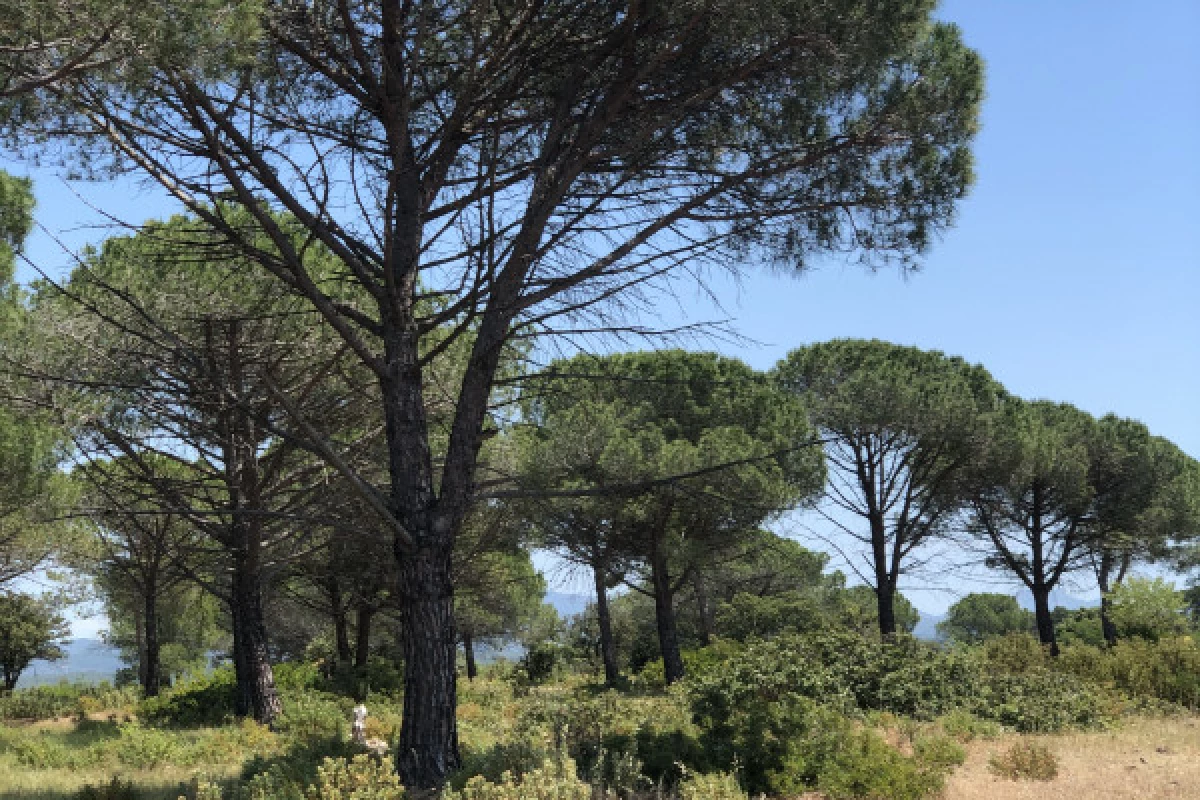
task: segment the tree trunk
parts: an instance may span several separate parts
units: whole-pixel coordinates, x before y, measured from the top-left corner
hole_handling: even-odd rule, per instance
[[[702,646],[706,646],[710,643],[715,626],[714,613],[702,570],[697,570],[693,583],[696,599],[699,622],[699,629]]]
[[[337,660],[342,663],[349,663],[352,659],[352,653],[349,641],[347,613],[338,581],[331,577],[329,581],[329,590],[332,621],[334,626],[336,654]]]
[[[160,646],[157,613],[157,587],[151,583],[146,589],[144,599],[144,628],[145,636],[144,659],[142,666],[143,691],[146,697],[155,697],[160,693],[161,683]]]
[[[135,632],[135,639],[137,652],[138,680],[139,685],[145,688],[147,684],[147,658],[144,619],[144,610],[137,607],[136,601],[133,605],[133,613]]]
[[[616,655],[612,629],[611,616],[607,598],[607,590],[605,570],[601,568],[593,568],[594,575],[601,655],[604,667],[606,685],[613,687],[619,683],[620,675]]]
[[[882,637],[893,637],[896,633],[896,625],[894,607],[894,590],[886,583],[878,586],[875,590],[879,620],[879,629]]]
[[[397,748],[397,770],[407,787],[433,789],[443,784],[447,776],[461,766],[456,723],[456,671],[457,638],[454,625],[450,554],[450,547],[426,547],[401,556],[399,565],[400,617],[405,679],[405,690],[401,730]]]
[[[1035,615],[1040,643],[1049,646],[1051,655],[1057,657],[1060,651],[1057,644],[1055,628],[1049,604],[1050,587],[1043,584],[1035,584],[1032,589],[1035,607]]]
[[[234,631],[234,661],[237,685],[236,713],[240,716],[251,716],[261,724],[270,724],[282,709],[269,660],[266,629],[263,617],[261,589],[257,572],[243,563],[237,563],[234,569],[232,584],[232,604]]]
[[[869,521],[872,537],[872,557],[875,576],[875,592],[877,604],[878,624],[881,636],[885,638],[894,636],[896,632],[894,601],[895,586],[890,576],[887,552],[886,524],[882,514],[874,511],[869,514]]]
[[[1097,580],[1101,595],[1100,613],[1103,636],[1109,647],[1115,646],[1118,636],[1117,629],[1110,616],[1111,606],[1110,592],[1112,588],[1110,584],[1111,572],[1114,566],[1112,553],[1106,549],[1101,553],[1100,562],[1097,568]]]
[[[371,626],[374,614],[374,610],[366,606],[361,606],[357,609],[356,618],[356,635],[354,663],[356,668],[365,668],[369,659]]]
[[[664,678],[668,685],[676,682],[684,677],[685,671],[680,650],[673,606],[673,596],[666,556],[656,540],[652,547],[651,560],[651,575],[654,592],[658,636],[664,667]]]
[[[464,633],[462,637],[463,643],[467,677],[469,681],[473,681],[478,675],[473,642],[473,637],[469,634]]]

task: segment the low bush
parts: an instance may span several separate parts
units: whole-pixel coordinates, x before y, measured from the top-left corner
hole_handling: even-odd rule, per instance
[[[592,800],[592,787],[578,778],[574,762],[569,759],[562,759],[557,761],[547,761],[539,768],[528,772],[519,778],[509,773],[504,774],[498,782],[489,781],[481,776],[472,777],[460,790],[449,789],[441,795],[441,800]]]
[[[341,737],[348,733],[349,726],[348,722],[351,711],[351,701],[315,691],[302,690],[287,693],[282,712],[274,722],[274,729],[283,735],[299,739],[327,739]]]
[[[235,707],[236,683],[232,667],[224,667],[204,676],[196,676],[154,697],[143,700],[138,709],[138,717],[145,723],[180,727],[200,727],[221,725],[233,716]]]
[[[1087,683],[1071,675],[1041,669],[1020,674],[992,674],[981,680],[966,707],[979,718],[994,721],[1020,732],[1029,733],[1052,733],[1071,728],[1090,729],[1108,727],[1119,717],[1123,709],[1122,699],[1100,686]]]
[[[116,756],[120,763],[134,769],[148,769],[171,763],[186,763],[192,759],[186,758],[183,743],[178,736],[156,728],[147,728],[137,723],[122,725],[120,738],[116,747]]]
[[[131,782],[121,780],[119,776],[113,776],[108,783],[96,785],[87,784],[74,794],[75,800],[139,800],[139,794]]]
[[[680,800],[748,800],[748,796],[741,788],[733,774],[725,773],[703,774],[691,773],[680,783],[678,792]]]
[[[132,709],[138,701],[138,690],[133,687],[116,688],[106,682],[96,684],[80,684],[64,683],[19,689],[7,695],[0,696],[0,719],[11,720],[44,720],[67,716],[78,716],[106,711]]]
[[[404,789],[389,760],[381,761],[365,755],[358,755],[349,760],[343,759],[326,759],[317,770],[316,780],[305,792],[306,800],[398,800],[404,796]]]
[[[1028,780],[1047,781],[1055,779],[1058,772],[1058,762],[1054,754],[1044,745],[1034,742],[1023,741],[1015,743],[1003,752],[992,755],[989,761],[989,769],[998,776],[1012,780]]]

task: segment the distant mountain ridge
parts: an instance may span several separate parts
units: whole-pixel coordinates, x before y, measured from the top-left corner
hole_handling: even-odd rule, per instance
[[[28,688],[32,686],[70,682],[89,682],[112,681],[122,665],[118,650],[100,639],[78,638],[63,647],[64,658],[52,662],[35,659],[22,673],[16,688]]]

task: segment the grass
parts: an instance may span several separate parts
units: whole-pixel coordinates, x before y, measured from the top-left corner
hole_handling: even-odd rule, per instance
[[[871,714],[866,724],[885,735],[895,748],[907,753],[923,749],[926,757],[952,768],[941,800],[996,800],[1092,798],[1109,800],[1200,797],[1200,716],[1130,717],[1111,731],[1054,735],[1019,735],[958,712],[934,722],[917,722],[887,713]],[[65,718],[33,723],[0,723],[0,800],[75,800],[82,787],[107,785],[115,776],[134,785],[138,800],[177,800],[194,777],[223,782],[236,778],[253,758],[316,761],[302,746],[310,742],[319,750],[325,740],[306,733],[308,717],[299,714],[290,731],[273,733],[251,723],[191,728],[144,728],[120,715],[96,714],[84,719]],[[465,754],[477,761],[498,758],[497,771],[512,760],[501,745],[509,744],[535,719],[548,730],[579,731],[589,725],[625,733],[649,719],[670,729],[688,724],[687,709],[668,696],[656,695],[592,695],[570,682],[535,689],[518,698],[503,681],[481,680],[464,687],[459,721]],[[1010,780],[997,776],[989,764],[1030,744],[1045,748],[1057,759],[1058,773],[1049,781]],[[399,712],[381,701],[372,707],[375,723],[392,730]],[[328,727],[317,712],[333,715],[341,723],[341,711],[309,703],[316,728]],[[562,708],[550,701],[565,693],[576,701]],[[570,719],[540,717],[569,710]],[[818,794],[808,793],[804,800],[821,800]],[[307,707],[293,702],[294,714]]]
[[[1095,733],[1075,733],[1051,736],[1021,737],[1005,735],[991,741],[978,741],[968,744],[968,761],[947,779],[944,800],[1125,800],[1157,800],[1161,798],[1200,798],[1200,717],[1131,719],[1115,730]],[[1006,753],[1018,740],[1033,739],[1047,747],[1058,759],[1058,774],[1050,781],[1013,781],[995,775],[988,766],[993,757]]]

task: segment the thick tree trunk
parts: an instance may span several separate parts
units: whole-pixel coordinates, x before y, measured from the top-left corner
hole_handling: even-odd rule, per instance
[[[356,634],[354,664],[356,668],[366,668],[370,653],[370,639],[374,610],[361,605],[356,611]]]
[[[651,576],[654,593],[658,636],[664,667],[664,678],[668,685],[676,682],[686,675],[679,645],[673,603],[673,595],[666,555],[656,541],[652,549],[651,560]]]
[[[473,637],[469,634],[462,634],[467,677],[469,681],[473,681],[477,676],[478,673],[473,643]]]
[[[593,569],[596,595],[596,603],[600,642],[600,652],[604,668],[606,685],[612,687],[619,683],[620,675],[612,629],[611,616],[607,596],[606,574],[603,568]]]
[[[232,605],[234,632],[234,663],[237,682],[236,713],[240,716],[251,716],[261,724],[270,724],[283,709],[274,681],[269,659],[266,629],[264,622],[260,582],[256,571],[243,563],[235,564],[232,583]]]
[[[401,730],[397,750],[397,770],[407,787],[437,789],[461,765],[456,724],[456,671],[457,638],[454,624],[450,553],[448,548],[425,548],[401,557],[399,570],[401,638],[405,664],[405,690]]]
[[[157,614],[157,587],[152,584],[146,588],[144,599],[144,628],[145,636],[144,659],[141,667],[143,692],[146,697],[155,697],[160,693],[161,685],[160,647]]]
[[[894,591],[888,583],[877,585],[875,590],[879,620],[879,629],[882,637],[893,637],[896,632],[896,626],[894,606]]]
[[[886,523],[881,512],[873,512],[868,516],[872,538],[872,557],[875,576],[875,592],[877,604],[878,625],[881,636],[886,638],[896,635],[896,626],[894,604],[895,583],[891,580],[888,560]]]
[[[1049,646],[1051,655],[1056,657],[1060,654],[1056,639],[1056,633],[1049,603],[1050,587],[1043,584],[1036,584],[1032,587],[1032,591],[1035,607],[1035,615],[1040,643]]]
[[[1107,646],[1112,647],[1116,645],[1118,640],[1118,632],[1115,624],[1111,618],[1112,601],[1107,591],[1103,591],[1101,597],[1100,614],[1101,618],[1102,632]]]

